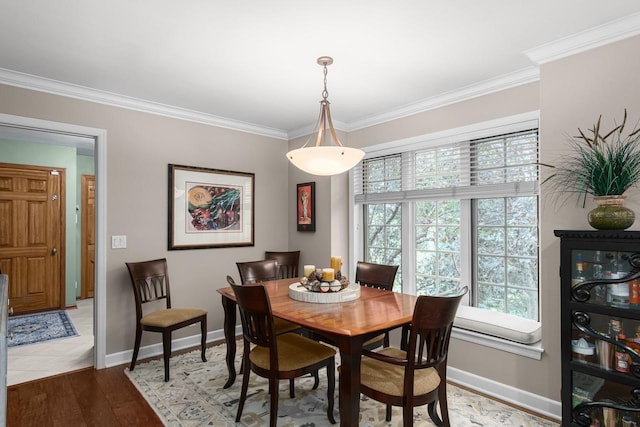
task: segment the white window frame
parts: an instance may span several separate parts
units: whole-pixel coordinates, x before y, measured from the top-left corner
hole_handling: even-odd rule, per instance
[[[529,112],[466,126],[362,148],[365,153],[365,159],[412,151],[417,149],[488,137],[539,127],[539,111]],[[484,334],[480,331],[472,331],[455,327],[451,337],[539,360],[544,350],[540,342],[530,345],[526,345]],[[349,269],[352,278],[355,273],[356,260],[364,259],[363,224],[363,204],[355,204],[355,175],[353,169],[349,173],[349,217],[351,234],[349,241],[349,251],[351,263]],[[402,261],[403,293],[416,294],[414,270],[410,265],[415,258],[413,219],[414,202],[409,202],[405,205],[410,209],[403,209],[403,225],[402,229],[403,249]],[[461,238],[462,247],[470,247],[473,231],[463,226]],[[471,200],[462,200],[462,221],[469,221],[471,214]],[[461,283],[471,283],[470,269],[464,269],[461,278]],[[461,262],[472,263],[470,251],[462,251]],[[541,258],[538,251],[539,268]],[[377,203],[374,199],[369,203]],[[478,307],[477,310],[485,311]]]

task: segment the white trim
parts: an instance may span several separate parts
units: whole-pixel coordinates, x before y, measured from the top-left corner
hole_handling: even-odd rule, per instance
[[[460,328],[454,327],[452,331],[451,338],[469,342],[511,353],[537,360],[541,360],[542,354],[544,351],[540,342],[533,344],[527,345],[481,333]]]
[[[400,107],[388,112],[374,115],[349,123],[348,128],[349,132],[365,128],[406,117],[427,111],[497,92],[511,88],[539,81],[540,75],[538,67],[529,67],[518,71],[493,78],[446,93]]]
[[[16,127],[22,127],[39,130],[45,132],[56,132],[87,136],[95,139],[96,183],[96,204],[97,208],[96,215],[97,225],[96,236],[96,281],[94,291],[94,324],[95,328],[94,345],[94,366],[98,369],[105,368],[106,340],[106,255],[107,193],[106,189],[107,181],[107,135],[106,130],[58,122],[49,121],[26,117],[4,114],[0,113],[0,123]]]
[[[546,397],[535,394],[501,383],[449,366],[447,368],[447,378],[452,382],[495,398],[526,409],[550,418],[557,420],[561,420],[561,410],[562,406],[561,402],[550,399]]]
[[[537,64],[542,64],[560,59],[602,46],[616,42],[640,34],[640,13],[636,13],[578,33],[554,41],[523,52],[528,56],[530,60]]]
[[[415,150],[427,146],[432,147],[456,142],[493,136],[498,134],[502,134],[525,130],[529,128],[538,128],[540,111],[538,110],[528,112],[445,130],[398,140],[383,143],[362,148],[365,153],[365,159],[367,158],[395,154],[402,152]]]
[[[199,348],[201,336],[198,332],[197,334],[186,337],[173,340],[171,346],[172,352],[190,348]],[[106,355],[106,368],[124,364],[129,365],[133,354],[133,349],[123,351]],[[137,359],[138,363],[143,360],[163,354],[163,347],[161,342],[141,347]],[[207,332],[206,343],[225,341],[224,331],[221,329]],[[235,337],[242,335],[242,325],[235,325]]]
[[[285,131],[273,128],[256,125],[249,123],[168,105],[90,88],[28,74],[0,68],[0,83],[9,85],[102,104],[188,121],[280,139],[287,140],[288,136]]]
[[[349,123],[334,122],[335,128],[346,132],[350,132],[431,110],[511,88],[534,82],[539,81],[540,75],[538,67],[528,67],[528,68],[464,87],[454,91],[446,93],[402,106],[389,111],[374,115]],[[289,138],[292,139],[306,135],[314,131],[310,125],[289,131]]]

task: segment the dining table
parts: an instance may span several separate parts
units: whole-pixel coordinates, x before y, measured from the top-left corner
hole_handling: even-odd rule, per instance
[[[289,278],[258,283],[266,288],[268,294],[273,316],[298,324],[331,343],[339,349],[340,357],[339,392],[340,426],[359,426],[360,376],[360,364],[364,342],[384,332],[410,324],[417,298],[416,296],[361,286],[359,298],[341,302],[326,303],[306,302],[291,298],[289,291],[290,285],[299,283],[299,278]],[[236,372],[234,361],[236,354],[236,305],[235,294],[230,286],[216,290],[222,295],[222,303],[224,311],[224,331],[227,348],[226,361],[230,376],[223,388],[228,388],[235,382]]]

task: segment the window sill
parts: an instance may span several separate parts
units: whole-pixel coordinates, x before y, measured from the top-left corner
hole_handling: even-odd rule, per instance
[[[537,360],[541,360],[542,354],[544,351],[540,342],[526,345],[482,333],[454,327],[452,331],[451,337],[457,339],[516,354],[522,356]]]
[[[460,306],[454,322],[454,329],[451,337],[458,339],[490,347],[535,359],[540,361],[543,350],[541,344],[541,326],[539,322],[534,321],[507,314],[490,311],[474,307]]]

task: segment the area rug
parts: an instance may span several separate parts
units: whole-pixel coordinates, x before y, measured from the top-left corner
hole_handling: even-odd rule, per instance
[[[137,365],[133,372],[125,368],[125,373],[153,408],[166,426],[174,427],[229,426],[243,426],[256,427],[269,425],[269,401],[267,380],[251,374],[248,395],[240,423],[234,423],[242,379],[240,374],[229,389],[222,389],[229,375],[224,359],[226,351],[224,344],[207,349],[207,363],[201,362],[199,350],[170,358],[171,381],[164,383],[163,360],[154,360]],[[529,414],[455,386],[448,385],[448,397],[451,425],[457,427],[501,426],[534,427],[558,426],[559,424]],[[290,399],[288,392],[288,381],[281,381],[278,414],[278,426],[289,427],[309,427],[330,426],[326,413],[326,374],[322,369],[320,385],[317,390],[312,390],[313,380],[311,376],[295,379],[296,398]],[[402,426],[401,408],[394,407],[391,423],[385,422],[385,405],[361,395],[360,404],[360,427]],[[414,409],[414,426],[433,426],[425,406]],[[336,383],[335,419],[339,422],[337,387]],[[238,342],[236,366],[239,367],[242,343]]]
[[[61,311],[56,311],[19,316],[9,317],[7,327],[8,337],[7,342],[9,347],[19,346],[75,336],[79,335],[67,312],[63,310]]]

